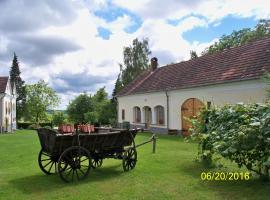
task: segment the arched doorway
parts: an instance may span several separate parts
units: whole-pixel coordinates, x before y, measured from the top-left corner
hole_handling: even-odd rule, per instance
[[[181,113],[182,129],[182,133],[184,136],[188,136],[189,134],[188,130],[192,127],[192,125],[190,121],[188,119],[192,118],[196,118],[201,108],[205,107],[205,106],[203,102],[196,98],[192,98],[188,99],[182,104],[181,109]]]
[[[150,124],[152,123],[152,112],[150,107],[146,106],[143,108],[144,114],[144,120],[146,128],[145,126],[145,128],[148,129]]]

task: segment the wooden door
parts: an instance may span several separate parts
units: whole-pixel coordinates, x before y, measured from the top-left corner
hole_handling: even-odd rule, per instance
[[[189,98],[191,99],[186,100],[183,104],[181,108],[181,113],[182,129],[182,133],[184,136],[188,136],[189,134],[188,130],[192,127],[192,125],[190,121],[188,119],[196,118],[199,112],[204,106],[203,101],[202,103],[199,99],[193,98]]]

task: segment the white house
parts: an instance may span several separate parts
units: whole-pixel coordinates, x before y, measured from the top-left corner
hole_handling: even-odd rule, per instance
[[[180,132],[186,135],[190,124],[185,118],[196,117],[201,107],[206,106],[232,104],[240,102],[248,103],[255,102],[264,102],[266,97],[266,85],[261,78],[265,73],[270,72],[270,38],[267,38],[217,53],[210,55],[205,55],[195,59],[165,66],[157,68],[157,58],[151,58],[151,70],[144,72],[131,83],[121,90],[117,95],[118,105],[118,121],[120,124],[126,121],[130,122],[131,127],[138,127],[147,128],[155,132],[165,133],[172,132]]]
[[[0,77],[0,132],[11,132],[16,129],[16,89],[15,85],[11,85],[11,82],[9,77]]]

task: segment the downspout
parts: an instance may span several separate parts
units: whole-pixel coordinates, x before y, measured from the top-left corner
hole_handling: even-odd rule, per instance
[[[166,97],[167,109],[167,127],[169,133],[169,99],[168,90],[165,90]]]

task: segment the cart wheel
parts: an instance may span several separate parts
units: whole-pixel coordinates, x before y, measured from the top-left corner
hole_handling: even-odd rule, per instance
[[[51,155],[47,153],[42,150],[41,149],[39,153],[38,160],[39,166],[44,173],[48,175],[50,175],[56,173],[56,166],[57,158],[56,158]]]
[[[67,149],[63,152],[58,161],[58,172],[60,176],[60,177],[64,182],[68,182],[79,181],[85,178],[89,173],[91,166],[92,161],[88,150],[82,147],[76,146]]]
[[[129,148],[128,150],[124,152],[123,161],[123,167],[124,171],[128,171],[133,169],[135,167],[137,160],[137,152],[135,148]]]
[[[93,158],[92,161],[92,166],[94,169],[97,168],[101,167],[103,163],[103,159],[101,158]]]

